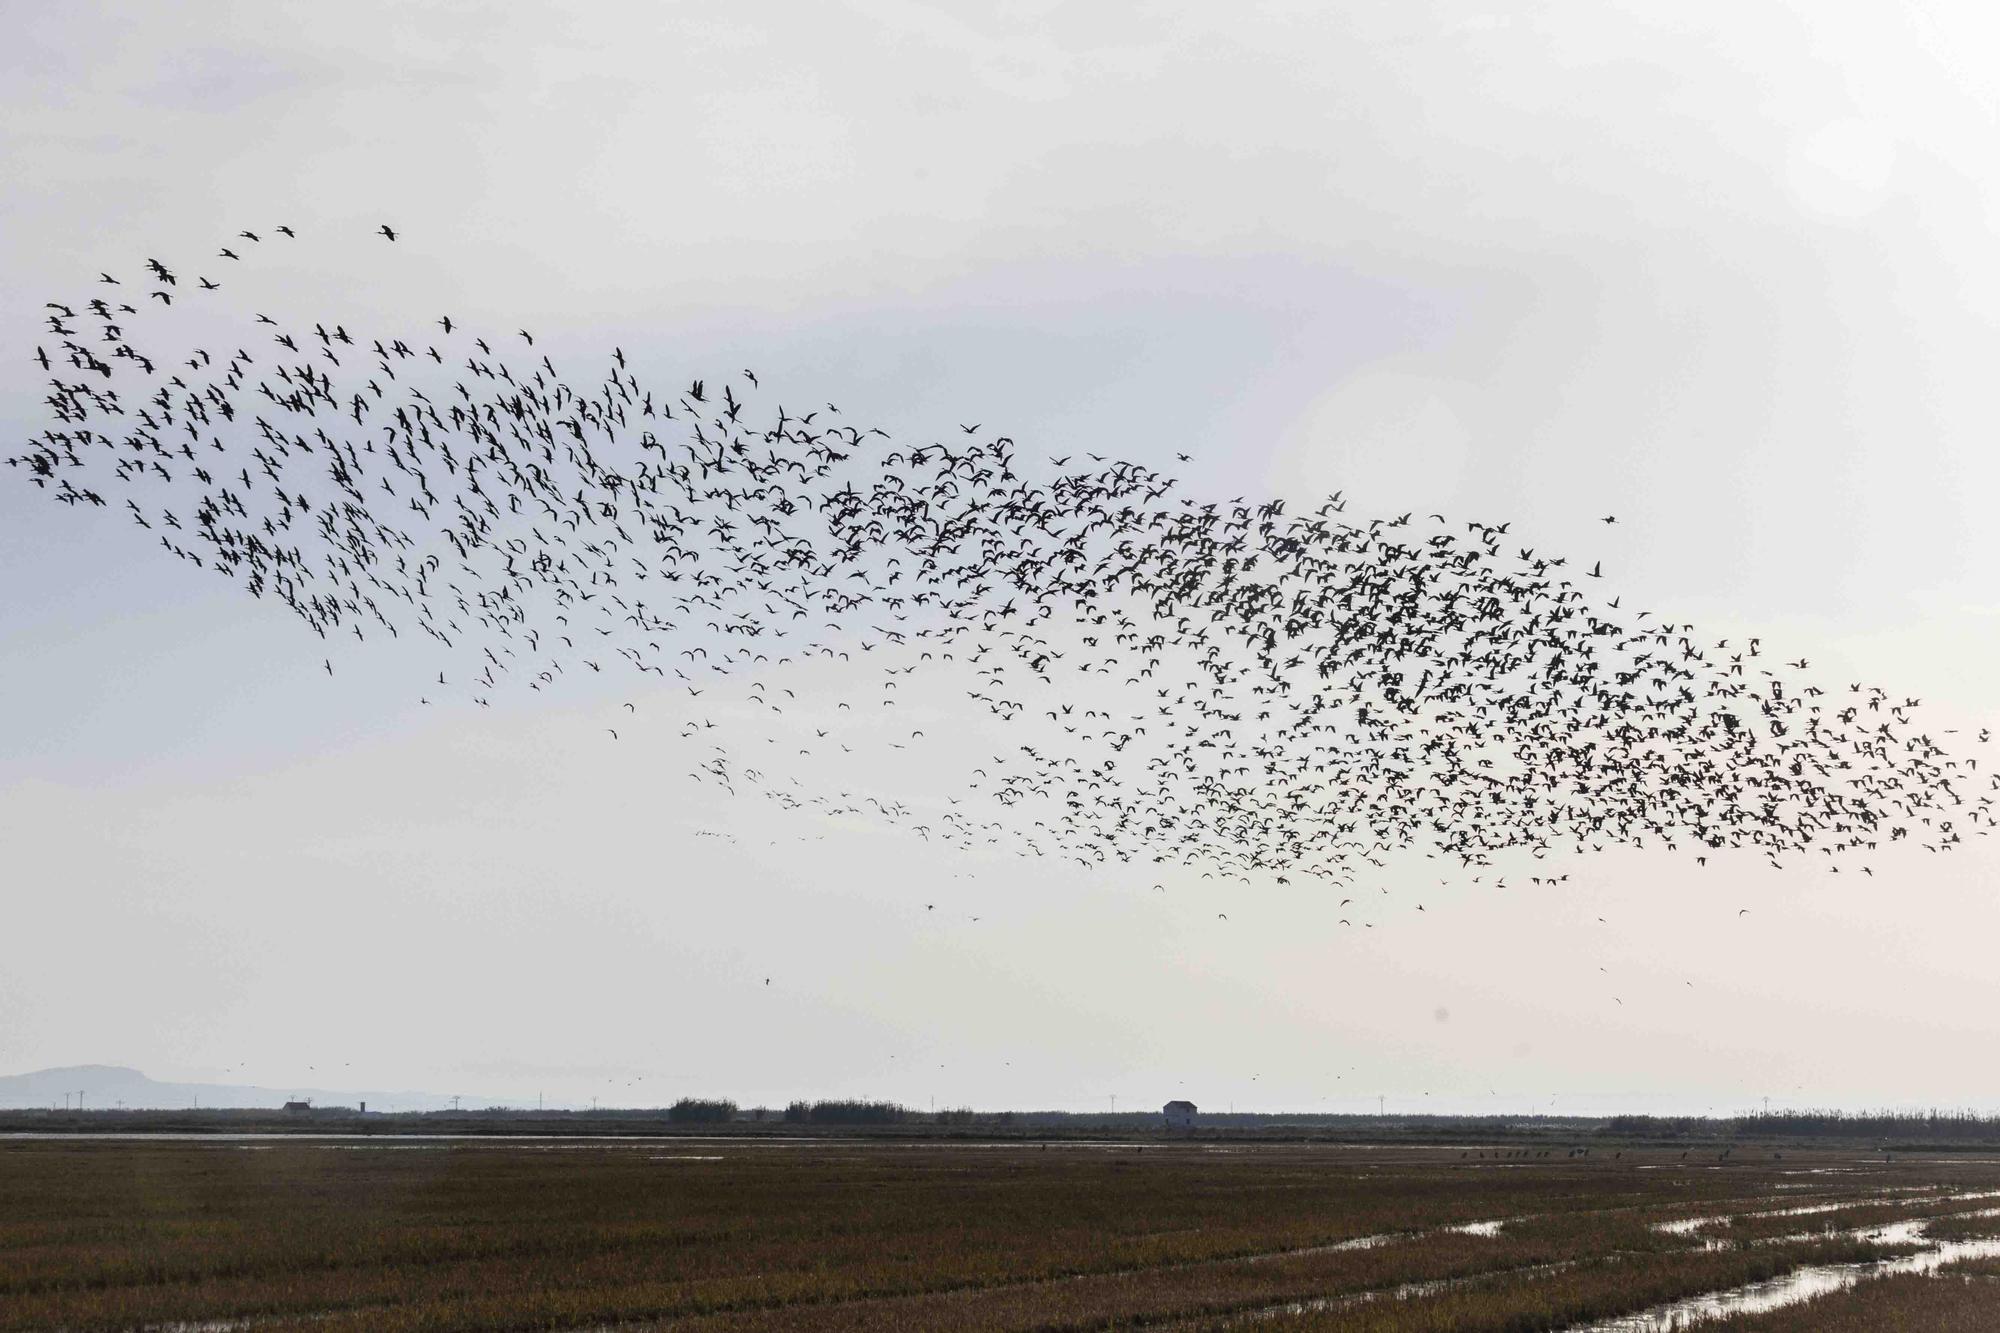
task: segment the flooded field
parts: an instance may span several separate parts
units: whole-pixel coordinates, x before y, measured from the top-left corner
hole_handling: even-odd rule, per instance
[[[0,1139],[0,1329],[242,1333],[264,1330],[782,1330],[1214,1328],[1398,1330],[1571,1328],[1626,1333],[1702,1328],[1881,1328],[1904,1309],[1940,1328],[1999,1326],[2000,1164],[1978,1158],[1740,1149],[1726,1161],[1627,1147],[1614,1154],[1555,1151],[1530,1158],[1464,1149],[1177,1142],[948,1144],[829,1139],[660,1138],[613,1141],[280,1138],[88,1139],[46,1136]]]

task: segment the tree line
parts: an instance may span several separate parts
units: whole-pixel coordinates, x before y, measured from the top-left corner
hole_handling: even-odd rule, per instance
[[[1752,1113],[1720,1120],[1703,1117],[1612,1116],[1604,1123],[1607,1134],[1714,1137],[1718,1132],[1754,1137],[1924,1139],[1956,1141],[2000,1141],[2000,1117],[1983,1115],[1970,1110],[1933,1110],[1852,1112],[1835,1110],[1788,1110]]]

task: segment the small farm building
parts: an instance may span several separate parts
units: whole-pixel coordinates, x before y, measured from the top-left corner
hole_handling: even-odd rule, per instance
[[[1167,1128],[1192,1128],[1197,1110],[1195,1103],[1184,1100],[1175,1100],[1164,1104],[1163,1113]]]

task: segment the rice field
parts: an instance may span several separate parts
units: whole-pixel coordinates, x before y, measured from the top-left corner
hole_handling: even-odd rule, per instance
[[[2000,1328],[2000,1164],[1974,1157],[1740,1150],[1728,1160],[1670,1150],[1567,1152],[1218,1142],[1010,1143],[764,1138],[487,1141],[195,1138],[191,1140],[0,1139],[0,1329],[181,1333],[508,1330],[1025,1330],[1164,1329],[1493,1330],[1665,1328],[1674,1303],[1727,1292],[1825,1290],[1818,1299],[1764,1309],[1718,1306],[1700,1328]]]

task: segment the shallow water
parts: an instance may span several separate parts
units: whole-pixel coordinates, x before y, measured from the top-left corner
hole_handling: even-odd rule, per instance
[[[1902,1189],[1885,1189],[1868,1196],[1818,1202],[1812,1204],[1690,1217],[1654,1224],[1654,1230],[1665,1234],[1690,1235],[1707,1227],[1726,1223],[1738,1218],[1761,1218],[1820,1214],[1861,1207],[1902,1205],[1913,1206],[1953,1202],[1966,1202],[2000,1196],[2000,1191],[1977,1191],[1913,1197],[1911,1191]]]
[[[1336,1242],[1302,1248],[1281,1250],[1239,1257],[1245,1261],[1254,1262],[1377,1248],[1385,1245],[1415,1241],[1434,1234],[1456,1233],[1487,1237],[1496,1236],[1507,1221],[1521,1219],[1488,1219],[1418,1230],[1368,1234]],[[1201,1262],[1229,1262],[1225,1260]]]
[[[1764,1282],[1713,1292],[1577,1328],[1571,1333],[1672,1333],[1708,1319],[1777,1308],[1848,1288],[1872,1278],[1901,1273],[1931,1273],[1959,1259],[2000,1256],[2000,1239],[1925,1243],[1924,1228],[1938,1218],[1918,1218],[1830,1233],[1805,1233],[1751,1242],[1758,1244],[1823,1240],[1840,1236],[1887,1245],[1926,1245],[1919,1253],[1870,1263],[1815,1266]],[[1342,1309],[1375,1302],[1419,1299],[1491,1280],[1558,1271],[1575,1266],[1571,1261],[1472,1277],[1410,1283],[1387,1289],[1292,1301],[1235,1315],[1227,1324],[1248,1325],[1282,1317]],[[1868,1197],[1792,1207],[1700,1216],[1654,1225],[1658,1231],[1691,1237],[1702,1227],[1729,1221],[1732,1217],[1809,1215],[1874,1204],[1923,1205],[2000,1197],[2000,1191],[1977,1191],[1910,1198],[1908,1187],[1890,1187]],[[1317,1250],[1365,1249],[1432,1233],[1417,1232],[1362,1236]],[[1492,1236],[1511,1218],[1444,1226],[1436,1231]],[[1702,1238],[1703,1249],[1733,1248],[1739,1241]],[[1949,1214],[1955,1217],[2000,1216],[2000,1207]]]
[[[1812,1266],[1773,1279],[1687,1298],[1631,1314],[1578,1327],[1575,1333],[1670,1333],[1708,1320],[1775,1309],[1852,1288],[1867,1280],[1899,1274],[1933,1274],[1946,1265],[1963,1259],[2000,1257],[2000,1238],[1931,1243],[1917,1254],[1865,1263]],[[1846,1234],[1887,1244],[1924,1244],[1924,1230],[1930,1219],[1916,1219]],[[2000,1215],[2000,1210],[1982,1210],[1972,1215]]]
[[[1278,1318],[1350,1308],[1380,1301],[1406,1301],[1425,1297],[1499,1278],[1508,1278],[1531,1274],[1553,1273],[1576,1266],[1576,1261],[1564,1261],[1463,1278],[1430,1280],[1407,1283],[1391,1288],[1291,1301],[1265,1308],[1240,1313],[1224,1321],[1224,1326],[1255,1324]]]
[[[1706,1215],[1674,1220],[1655,1224],[1655,1230],[1667,1234],[1688,1235],[1705,1226],[1726,1222],[1729,1215]]]

